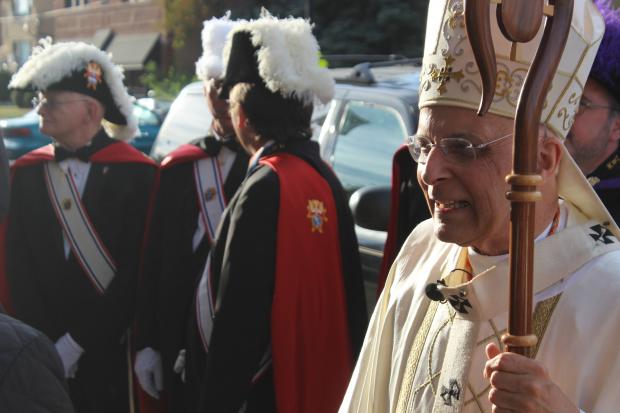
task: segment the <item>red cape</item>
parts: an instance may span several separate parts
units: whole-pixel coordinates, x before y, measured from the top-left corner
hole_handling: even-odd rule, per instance
[[[278,154],[261,159],[261,163],[269,165],[278,175],[280,187],[275,283],[271,319],[272,356],[276,403],[278,413],[309,413],[337,411],[345,392],[353,367],[352,347],[349,332],[342,268],[337,211],[330,186],[314,168],[300,158],[287,154]]]
[[[401,168],[400,166],[405,156],[408,160],[410,157],[407,146],[403,144],[396,152],[393,157],[392,170],[391,203],[390,220],[389,220],[387,237],[380,270],[377,282],[377,297],[381,294],[386,281],[387,275],[398,252],[398,248],[396,244],[398,222],[400,197]]]
[[[172,152],[163,159],[161,163],[161,168],[164,169],[169,168],[175,165],[187,162],[191,162],[197,160],[209,157],[209,155],[202,149],[194,145],[190,144],[184,144]]]

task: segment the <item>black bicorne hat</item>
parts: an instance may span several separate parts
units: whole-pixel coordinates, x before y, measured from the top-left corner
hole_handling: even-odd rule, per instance
[[[266,86],[258,71],[258,61],[257,59],[258,47],[252,44],[251,33],[246,31],[238,31],[233,34],[231,41],[230,53],[226,67],[226,71],[220,91],[220,99],[228,99],[230,91],[237,83],[249,83]]]
[[[97,100],[104,106],[105,110],[104,119],[115,124],[123,125],[127,125],[127,119],[120,111],[115,103],[107,83],[103,79],[103,72],[101,66],[95,62],[89,62],[84,69],[74,71],[59,81],[48,86],[46,90],[70,91],[89,96]]]

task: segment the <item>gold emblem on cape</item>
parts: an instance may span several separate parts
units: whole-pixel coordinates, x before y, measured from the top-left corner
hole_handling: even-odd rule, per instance
[[[84,78],[85,76],[87,82],[86,87],[96,92],[97,87],[102,81],[101,77],[102,75],[102,71],[101,67],[98,63],[90,61],[87,66],[84,73]]]
[[[320,200],[313,200],[308,200],[307,210],[308,212],[306,217],[310,219],[311,225],[311,231],[313,232],[317,231],[322,234],[323,230],[323,224],[328,221],[327,215],[327,211],[324,205]]]
[[[213,187],[209,187],[205,192],[205,197],[206,201],[210,201],[214,199],[216,195],[216,189]]]
[[[71,200],[67,198],[62,201],[62,206],[65,210],[69,210],[71,208],[72,204]]]

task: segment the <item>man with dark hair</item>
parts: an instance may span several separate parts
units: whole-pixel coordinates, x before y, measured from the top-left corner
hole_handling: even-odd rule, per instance
[[[228,103],[217,96],[223,73],[222,51],[227,33],[237,24],[226,16],[205,21],[202,34],[203,55],[196,63],[196,73],[203,82],[206,102],[213,117],[210,132],[207,136],[177,149],[164,159],[161,166],[161,176],[146,254],[143,287],[140,289],[136,344],[137,352],[135,371],[142,387],[151,397],[159,398],[161,390],[165,390],[168,411],[176,413],[196,411],[202,374],[204,370],[205,356],[202,342],[195,332],[194,292],[196,283],[203,271],[206,258],[215,238],[215,233],[223,210],[245,177],[249,157],[237,142],[228,111]]]
[[[605,31],[588,79],[585,85],[574,123],[567,137],[566,146],[580,168],[588,179],[616,222],[620,220],[620,71],[620,58],[618,54],[620,47],[620,12],[612,7],[611,0],[597,0],[596,3],[605,20]]]
[[[121,68],[112,63],[107,54],[93,46],[82,43],[51,43],[44,40],[13,78],[9,86],[16,89],[36,89],[39,93],[37,107],[42,132],[52,137],[55,143],[29,153],[18,159],[13,166],[11,202],[6,238],[6,268],[10,291],[10,301],[16,317],[40,330],[53,340],[62,361],[76,412],[128,412],[130,407],[127,329],[132,321],[144,230],[157,171],[156,164],[124,141],[135,137],[137,123],[130,98],[123,84]]]
[[[197,292],[200,333],[208,350],[200,411],[235,412],[336,412],[360,346],[367,319],[360,265],[352,218],[341,186],[330,168],[320,159],[318,145],[311,140],[310,118],[313,98],[328,102],[333,93],[333,82],[326,70],[318,66],[318,47],[309,23],[302,19],[276,19],[265,12],[260,19],[238,25],[229,37],[227,65],[221,95],[229,98],[233,126],[242,145],[251,156],[248,175],[226,210]]]

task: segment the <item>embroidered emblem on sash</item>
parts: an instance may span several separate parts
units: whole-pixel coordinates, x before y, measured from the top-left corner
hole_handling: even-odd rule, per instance
[[[210,201],[214,199],[216,195],[216,189],[213,187],[209,187],[205,192],[205,197],[206,201]]]
[[[328,221],[327,212],[323,203],[319,200],[308,200],[307,211],[308,211],[307,218],[309,218],[311,223],[311,231],[313,232],[317,231],[322,234],[323,228],[324,223]]]
[[[460,387],[456,379],[450,379],[449,384],[449,388],[443,385],[440,394],[443,400],[445,405],[452,406],[453,401],[452,400],[453,398],[459,401],[460,395]]]
[[[102,72],[101,68],[99,64],[91,61],[87,66],[84,73],[84,77],[86,78],[87,83],[86,87],[92,90],[96,91],[98,85],[102,82],[101,78]]]
[[[593,239],[596,243],[611,244],[617,241],[616,240],[612,233],[606,228],[599,224],[600,225],[595,225],[589,228],[595,232],[590,234],[589,234]]]
[[[465,292],[461,291],[459,295],[451,295],[448,300],[455,310],[463,314],[469,314],[466,307],[473,308],[469,301],[464,297],[466,296]]]
[[[70,209],[72,204],[70,199],[67,198],[62,201],[62,206],[65,210],[69,210]]]

